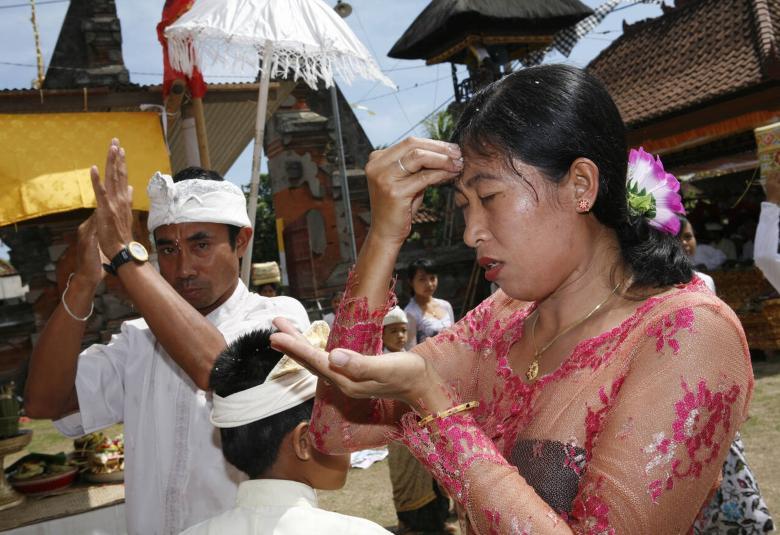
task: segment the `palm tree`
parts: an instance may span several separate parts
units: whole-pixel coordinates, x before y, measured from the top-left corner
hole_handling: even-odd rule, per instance
[[[449,141],[454,130],[455,122],[452,115],[446,110],[434,115],[427,119],[423,123],[429,138],[437,140]]]

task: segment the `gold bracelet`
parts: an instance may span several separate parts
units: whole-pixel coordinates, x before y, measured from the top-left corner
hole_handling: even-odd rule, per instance
[[[417,425],[420,427],[424,427],[437,419],[445,418],[454,414],[475,408],[480,405],[479,401],[470,401],[465,403],[455,406],[443,411],[433,414],[431,414],[419,420]]]

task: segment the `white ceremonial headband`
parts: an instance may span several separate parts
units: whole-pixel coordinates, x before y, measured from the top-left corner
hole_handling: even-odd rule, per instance
[[[284,355],[269,374],[264,383],[243,391],[237,392],[224,398],[213,392],[212,399],[213,406],[209,419],[213,425],[220,428],[229,428],[241,426],[278,414],[313,398],[316,391],[317,377],[289,357]],[[314,321],[304,335],[314,346],[324,350],[329,334],[329,326],[323,321]]]
[[[197,179],[193,179],[174,183],[171,176],[158,172],[150,179],[147,190],[150,201],[150,208],[147,226],[151,233],[161,225],[199,222],[212,223],[221,223],[243,227],[251,227],[252,225],[247,214],[246,199],[240,188],[231,182]]]
[[[213,393],[213,406],[210,417],[211,423],[220,428],[229,428],[241,426],[278,414],[311,399],[315,396],[317,381],[317,377],[303,368],[294,371],[246,390],[233,394],[224,398]]]

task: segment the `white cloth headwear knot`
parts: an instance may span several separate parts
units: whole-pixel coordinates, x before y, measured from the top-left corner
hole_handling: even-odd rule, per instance
[[[221,223],[243,227],[251,227],[252,225],[247,214],[246,199],[240,188],[231,182],[197,179],[192,179],[174,183],[171,176],[158,172],[150,179],[147,190],[150,201],[150,208],[147,226],[151,233],[161,225],[198,222],[213,223]]]
[[[275,415],[294,407],[314,397],[318,378],[285,354],[276,365],[262,384],[230,395],[224,398],[216,394],[212,396],[213,406],[210,416],[211,423],[220,428],[229,428],[241,426]],[[304,335],[311,344],[320,349],[325,349],[330,327],[323,321],[314,321]]]

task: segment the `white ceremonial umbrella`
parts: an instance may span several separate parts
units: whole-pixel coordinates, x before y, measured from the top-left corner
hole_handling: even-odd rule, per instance
[[[223,65],[236,74],[256,75],[260,59],[261,79],[259,89],[248,214],[254,227],[268,91],[270,77],[301,79],[314,90],[321,79],[327,87],[332,85],[334,74],[349,83],[356,77],[379,81],[393,88],[397,87],[381,71],[373,57],[336,12],[321,0],[195,0],[193,7],[165,30],[171,65],[189,75],[196,64],[204,73],[207,65]],[[351,229],[351,213],[346,175],[342,160],[342,187],[348,223]],[[242,279],[248,286],[253,239],[244,257],[241,272]]]

